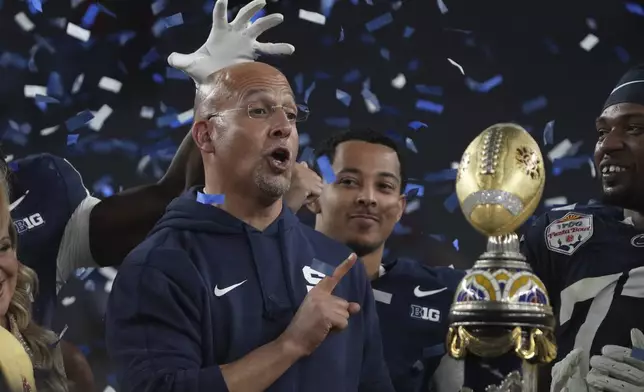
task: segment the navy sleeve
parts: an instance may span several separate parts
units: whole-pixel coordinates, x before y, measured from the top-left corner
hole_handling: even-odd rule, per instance
[[[49,162],[50,168],[56,170],[59,176],[59,180],[63,183],[66,192],[70,213],[73,213],[82,200],[88,196],[88,192],[83,183],[80,173],[65,159],[49,154],[43,154],[43,157]]]
[[[370,283],[365,276],[365,293],[361,308],[361,313],[365,330],[365,340],[363,356],[363,364],[359,389],[359,392],[393,392],[394,390],[386,363],[384,358],[381,333],[379,327],[379,322],[372,290]],[[358,263],[362,266],[362,262],[358,259]]]
[[[527,259],[534,272],[542,281],[546,287],[551,303],[557,299],[552,295],[558,295],[559,291],[557,280],[557,272],[554,268],[551,257],[551,253],[547,248],[545,242],[544,235],[546,228],[549,223],[548,214],[542,214],[526,232],[521,242],[521,252]]]
[[[200,345],[202,339],[201,316],[205,298],[199,295],[201,286],[198,274],[186,266],[192,265],[187,255],[181,250],[156,249],[143,256],[135,250],[129,255],[115,280],[108,304],[106,324],[107,346],[111,358],[119,370],[121,392],[149,391],[162,392],[228,392],[219,366],[202,367],[202,355]],[[151,260],[155,262],[154,267],[146,262]],[[158,268],[165,265],[166,271]]]

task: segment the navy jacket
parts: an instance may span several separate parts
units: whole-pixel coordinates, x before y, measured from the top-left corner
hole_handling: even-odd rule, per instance
[[[635,328],[644,328],[644,312],[639,311],[644,305],[644,231],[633,226],[632,222],[625,214],[623,209],[599,204],[583,205],[574,205],[554,209],[541,216],[527,232],[522,242],[522,250],[535,272],[541,279],[546,287],[557,318],[556,336],[558,348],[558,359],[562,359],[574,348],[581,348],[585,351],[582,360],[582,373],[588,370],[589,356],[600,355],[603,347],[608,344],[631,347],[630,329]]]
[[[218,366],[236,361],[255,349],[277,338],[287,327],[308,291],[351,253],[349,249],[305,226],[287,209],[263,232],[254,229],[221,209],[197,202],[194,189],[172,202],[147,239],[127,257],[114,283],[107,311],[107,349],[119,368],[121,391],[190,392],[209,392],[228,391]],[[310,392],[393,391],[383,357],[379,327],[372,291],[361,263],[357,263],[336,288],[333,295],[361,304],[361,312],[350,318],[347,330],[330,334],[311,356],[301,359],[270,387],[268,391]]]
[[[380,277],[372,282],[382,333],[385,357],[395,390],[399,392],[417,392],[427,390],[431,378],[445,353],[445,339],[448,328],[448,316],[456,288],[466,272],[446,267],[430,267],[410,259],[398,259],[383,265],[384,270]]]

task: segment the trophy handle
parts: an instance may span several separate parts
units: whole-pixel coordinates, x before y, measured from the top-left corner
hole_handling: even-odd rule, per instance
[[[517,326],[513,329],[512,334],[512,339],[514,342],[515,347],[515,351],[520,358],[525,360],[529,360],[533,359],[536,355],[537,351],[537,346],[535,341],[534,330],[528,335],[527,339],[524,339],[522,328]]]
[[[467,344],[465,336],[461,336],[460,327],[457,333],[457,329],[453,327],[449,327],[447,337],[447,342],[450,356],[456,359],[462,359],[465,357]]]

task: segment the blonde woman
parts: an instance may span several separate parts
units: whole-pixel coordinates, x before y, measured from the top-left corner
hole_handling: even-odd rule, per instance
[[[33,289],[38,287],[37,277],[33,270],[21,264],[16,257],[17,234],[10,217],[7,188],[6,182],[3,175],[0,179],[0,327],[12,334],[20,344],[30,359],[33,367],[35,386],[26,385],[23,391],[56,392],[65,392],[69,391],[63,365],[62,357],[58,343],[58,338],[53,332],[43,329],[32,321],[31,306],[33,298]]]

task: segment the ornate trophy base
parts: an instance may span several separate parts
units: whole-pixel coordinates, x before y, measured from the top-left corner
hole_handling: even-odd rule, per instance
[[[483,358],[475,356],[468,356],[464,361],[465,369],[465,381],[461,392],[516,392],[537,391],[537,375],[538,370],[537,365],[520,359],[512,353],[507,353],[499,357],[491,358]]]

